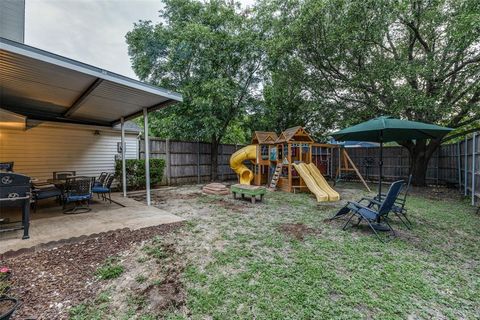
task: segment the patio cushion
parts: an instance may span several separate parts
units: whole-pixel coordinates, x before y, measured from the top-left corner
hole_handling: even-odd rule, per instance
[[[109,192],[109,188],[101,186],[94,186],[92,189],[93,192],[96,193],[107,193]]]
[[[38,190],[35,195],[35,198],[39,200],[41,199],[45,199],[54,197],[61,196],[62,194],[60,190],[56,188],[50,188],[52,189],[48,189]]]
[[[88,200],[92,198],[92,195],[90,194],[88,195],[83,195],[73,196],[69,196],[66,198],[67,202],[79,201]]]

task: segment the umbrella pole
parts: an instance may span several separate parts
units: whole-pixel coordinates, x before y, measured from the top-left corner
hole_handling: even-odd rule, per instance
[[[379,180],[378,193],[378,197],[381,201],[382,184],[383,168],[383,131],[381,131],[380,134],[380,152],[379,171]]]

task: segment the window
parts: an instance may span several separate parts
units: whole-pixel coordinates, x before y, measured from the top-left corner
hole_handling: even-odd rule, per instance
[[[269,156],[269,150],[268,145],[261,145],[261,156],[262,160],[268,160]]]

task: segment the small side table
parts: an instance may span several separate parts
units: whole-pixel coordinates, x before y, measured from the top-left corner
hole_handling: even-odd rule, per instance
[[[256,197],[260,195],[260,201],[263,201],[263,198],[266,193],[266,188],[261,186],[256,186],[240,184],[236,184],[231,186],[231,191],[233,194],[234,199],[237,199],[237,194],[239,194],[243,200],[245,197],[245,195],[250,196],[252,205],[256,203]]]

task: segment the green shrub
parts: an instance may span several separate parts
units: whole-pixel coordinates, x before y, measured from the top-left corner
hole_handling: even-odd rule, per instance
[[[130,189],[143,189],[146,187],[145,166],[145,159],[126,159],[126,169],[127,187]],[[165,165],[165,160],[161,159],[150,159],[150,186],[152,187],[156,186],[160,184],[163,178],[163,174]],[[122,160],[116,160],[115,165],[115,173],[117,181],[119,181],[121,187],[122,181]]]

